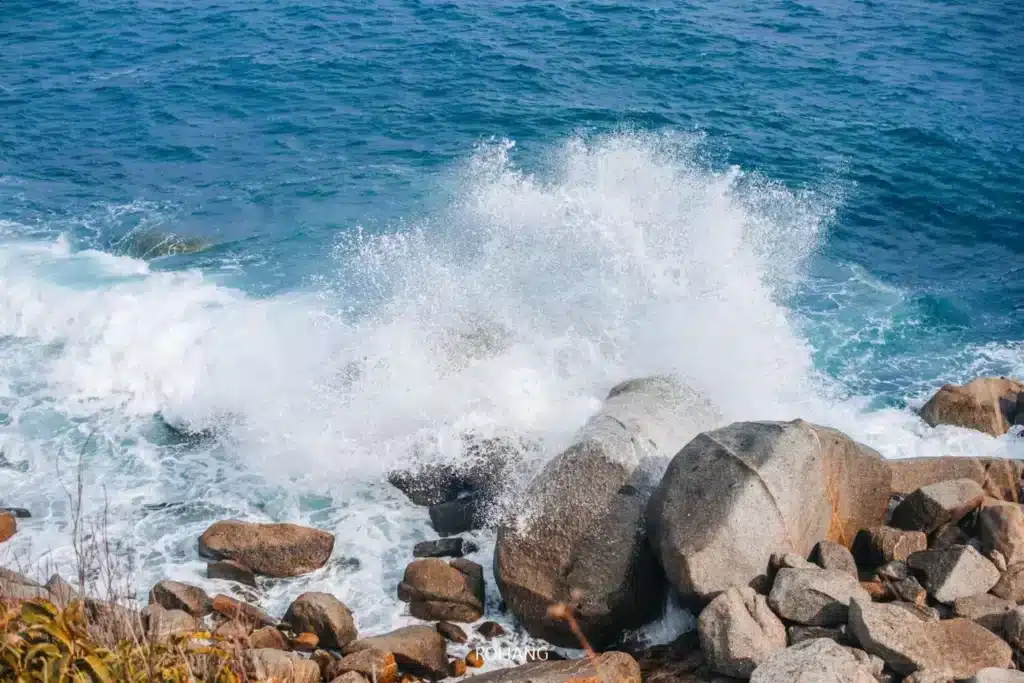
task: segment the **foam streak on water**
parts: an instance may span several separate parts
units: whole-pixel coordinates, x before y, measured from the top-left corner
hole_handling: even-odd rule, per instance
[[[386,234],[351,232],[335,246],[336,275],[305,291],[261,299],[217,283],[198,271],[154,272],[144,262],[50,243],[10,239],[0,246],[0,444],[11,467],[0,469],[1,503],[28,506],[37,515],[4,551],[69,564],[67,483],[84,452],[87,512],[95,514],[107,498],[113,535],[130,540],[140,557],[139,589],[167,576],[214,587],[195,556],[195,539],[210,521],[226,517],[299,521],[327,528],[339,537],[334,559],[322,572],[266,588],[266,606],[279,612],[302,587],[315,586],[342,595],[367,633],[407,622],[393,594],[414,542],[432,536],[425,515],[381,483],[383,471],[412,457],[456,457],[461,433],[511,434],[542,442],[541,460],[564,446],[611,386],[626,378],[668,372],[684,377],[730,420],[808,418],[847,430],[892,457],[946,454],[1022,454],[1019,445],[953,429],[930,430],[906,410],[865,411],[866,397],[842,398],[842,386],[817,374],[799,316],[786,305],[835,208],[826,194],[798,193],[739,169],[712,173],[701,164],[699,138],[621,133],[592,139],[572,138],[557,148],[535,176],[515,167],[511,142],[484,144],[449,178],[456,191],[449,207]],[[215,439],[182,440],[153,416],[197,430],[215,430]],[[489,538],[482,532],[479,561],[489,566]]]

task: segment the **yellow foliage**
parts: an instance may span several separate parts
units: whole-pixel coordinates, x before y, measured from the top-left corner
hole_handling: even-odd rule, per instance
[[[105,647],[91,634],[84,606],[81,601],[74,601],[63,611],[45,600],[34,600],[13,604],[0,604],[0,680],[16,683],[180,683],[240,683],[244,680],[234,652],[220,647],[217,642],[193,643],[198,636],[209,640],[209,634],[197,634],[174,639],[166,643],[123,640],[112,649]]]

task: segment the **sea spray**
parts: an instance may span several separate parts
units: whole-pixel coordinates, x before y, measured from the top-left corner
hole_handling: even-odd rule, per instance
[[[862,399],[833,400],[833,381],[820,377],[787,297],[821,238],[833,210],[826,197],[794,192],[750,172],[709,170],[701,163],[699,140],[683,135],[620,134],[567,140],[532,174],[516,166],[511,143],[483,143],[449,178],[454,197],[448,207],[386,233],[350,232],[338,238],[335,277],[303,291],[260,299],[196,271],[154,272],[142,261],[36,241],[6,240],[0,247],[0,446],[14,467],[0,470],[4,503],[31,507],[36,517],[3,551],[66,568],[70,563],[68,486],[83,451],[87,514],[108,510],[112,535],[128,539],[140,559],[140,595],[157,579],[172,578],[224,589],[208,580],[194,550],[197,536],[216,518],[285,519],[323,527],[338,535],[335,559],[322,573],[266,588],[266,607],[278,613],[303,588],[328,589],[343,597],[369,632],[407,623],[393,594],[414,543],[432,536],[424,510],[414,508],[382,481],[384,472],[415,454],[425,458],[458,458],[465,433],[519,437],[541,444],[528,471],[562,448],[615,384],[626,378],[662,373],[677,374],[707,397],[728,420],[807,418],[840,427],[891,456],[1007,451],[1009,443],[950,430],[929,430],[904,409],[864,414]],[[160,421],[216,434],[214,439],[181,440]],[[493,544],[485,532],[477,534],[484,566]]]

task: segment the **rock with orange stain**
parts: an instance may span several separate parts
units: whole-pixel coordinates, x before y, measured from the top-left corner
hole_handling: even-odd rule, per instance
[[[291,644],[294,650],[306,652],[311,652],[316,649],[316,648],[319,643],[319,638],[315,633],[305,632],[304,633],[298,634]]]
[[[0,516],[0,543],[5,542],[15,535],[17,532],[17,521],[15,515],[8,513],[2,513]]]

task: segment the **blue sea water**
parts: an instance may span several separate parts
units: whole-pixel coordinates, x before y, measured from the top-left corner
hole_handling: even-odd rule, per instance
[[[342,562],[314,578],[345,594],[369,626],[402,621],[392,595],[408,541],[430,535],[424,514],[368,482],[412,451],[446,456],[463,431],[527,435],[556,450],[618,380],[667,370],[688,377],[730,420],[805,417],[840,427],[889,455],[1023,453],[1015,441],[923,426],[911,409],[939,385],[985,373],[1024,374],[1024,8],[1007,1],[620,2],[243,1],[7,0],[0,9],[0,442],[9,468],[0,471],[0,502],[35,508],[14,550],[60,564],[68,561],[68,504],[61,482],[83,451],[91,510],[105,497],[119,532],[140,549],[140,583],[169,574],[202,582],[193,540],[210,520],[225,516],[299,519],[337,529]],[[202,241],[203,251],[145,259],[131,256],[154,233]],[[215,439],[176,439],[161,421],[218,431]],[[266,600],[286,601],[288,589],[270,587]]]

